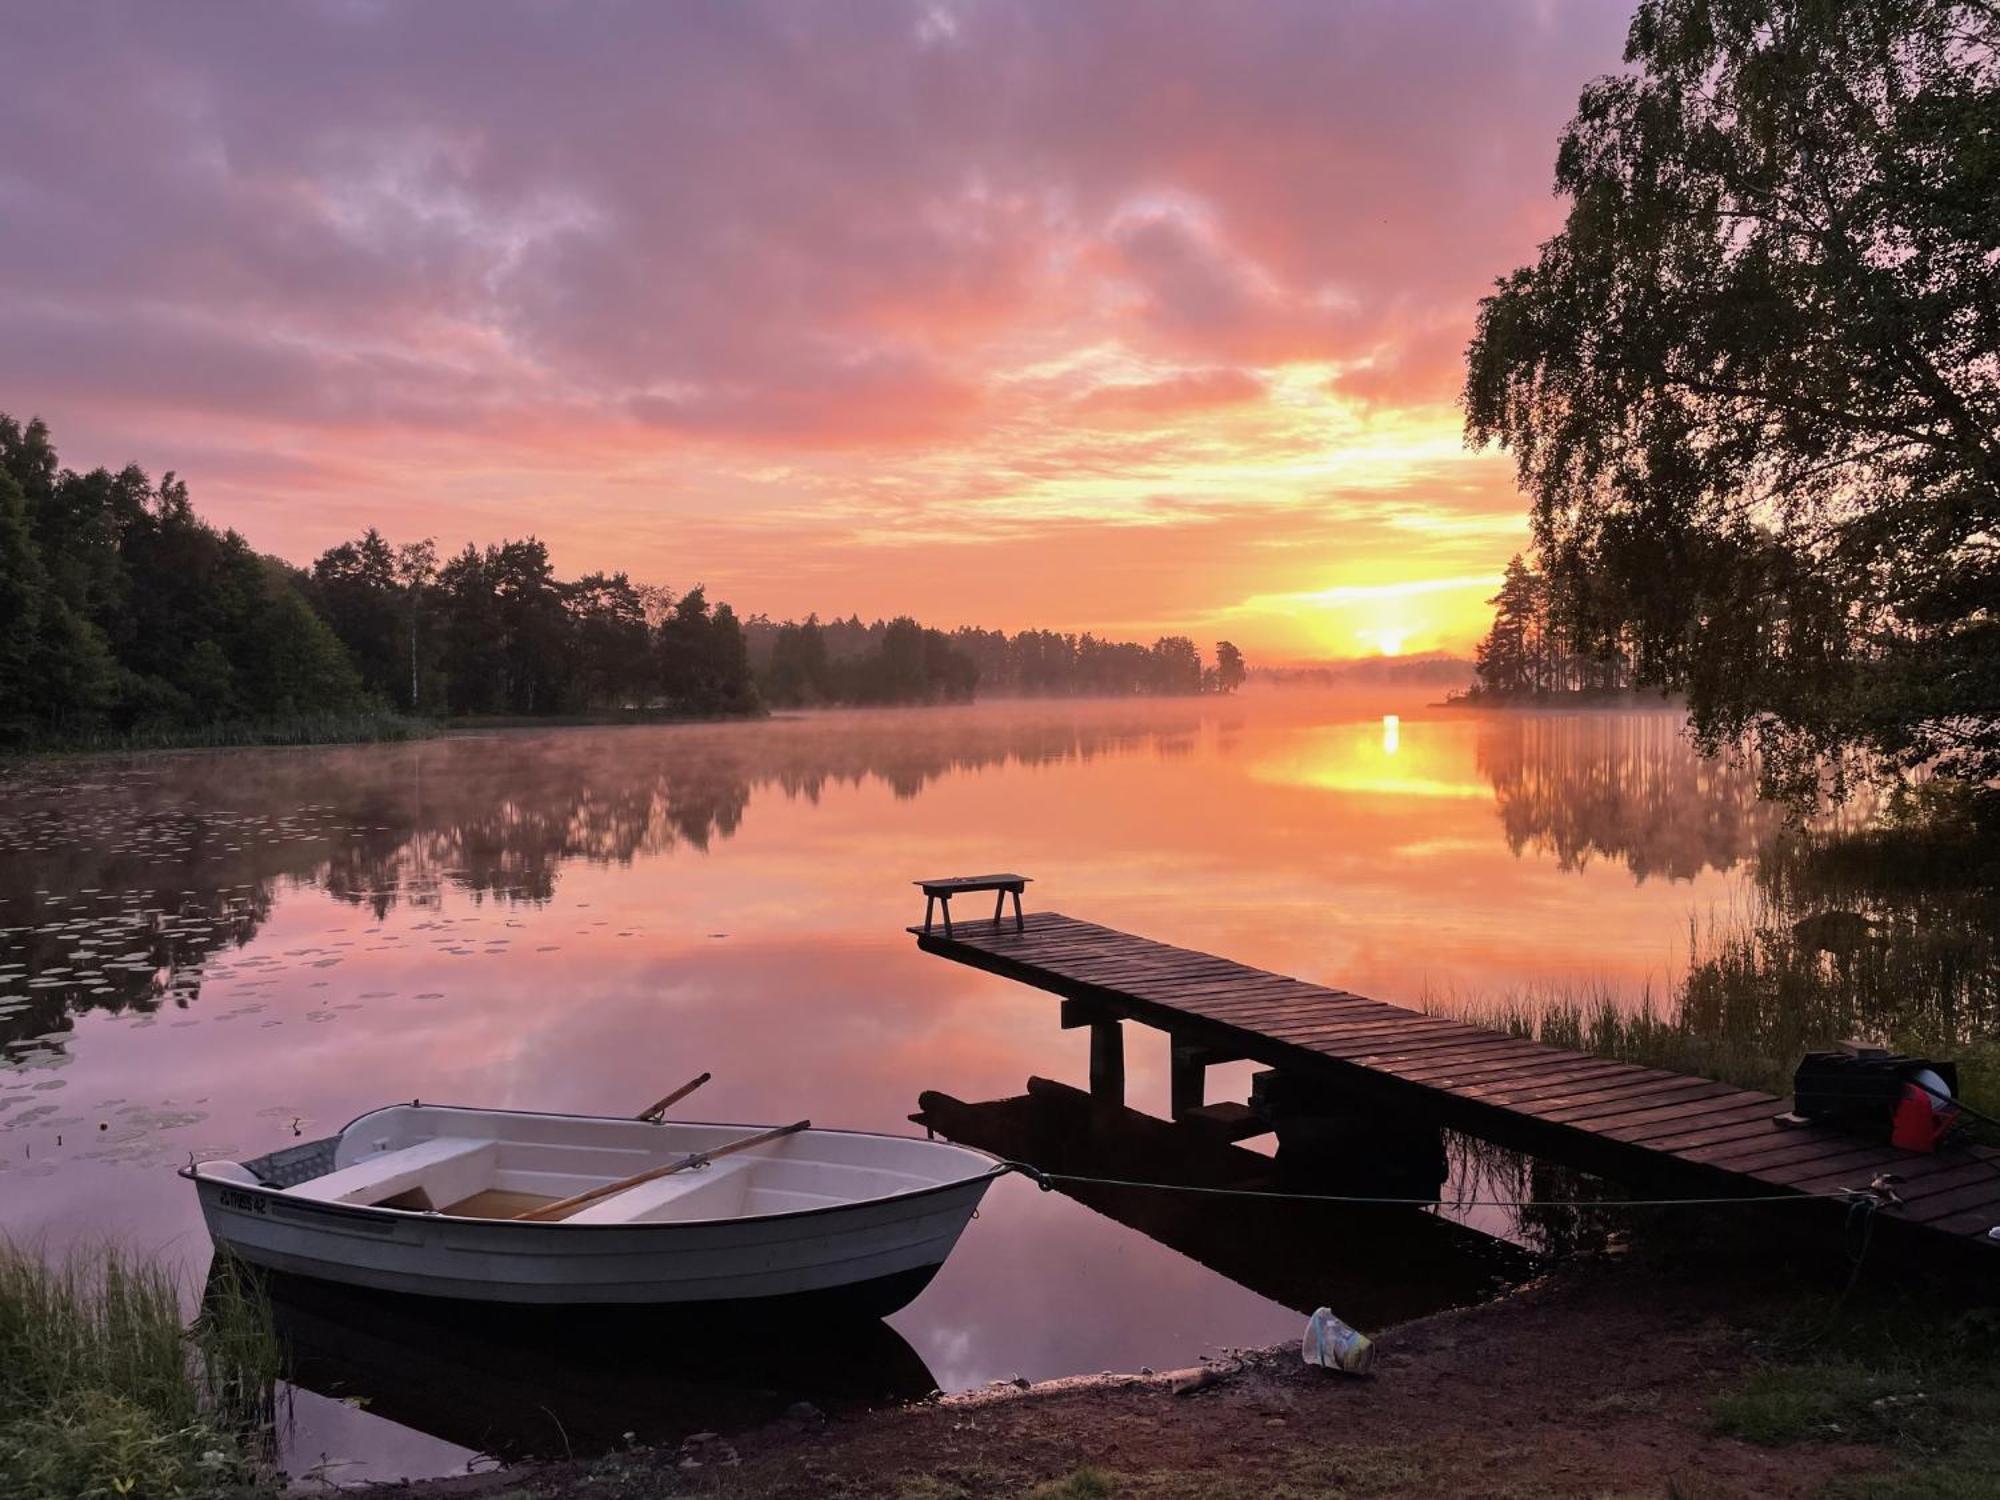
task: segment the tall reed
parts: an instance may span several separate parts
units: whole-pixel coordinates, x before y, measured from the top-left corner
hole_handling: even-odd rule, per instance
[[[1423,1007],[1553,1045],[1785,1095],[1801,1055],[1853,1038],[1958,1062],[1964,1102],[1988,1114],[2000,1114],[2000,965],[1983,906],[1947,917],[1934,905],[1918,915],[1899,905],[1801,911],[1798,905],[1766,896],[1748,911],[1689,926],[1688,961],[1661,1002],[1649,986],[1625,994],[1606,984],[1528,986],[1491,998],[1425,994]]]
[[[238,1497],[265,1493],[274,1386],[280,1352],[268,1303],[248,1278],[226,1266],[217,1269],[192,1328],[183,1326],[181,1286],[171,1271],[111,1248],[50,1263],[16,1247],[0,1244],[0,1495],[45,1497],[49,1500],[98,1500],[102,1497]]]

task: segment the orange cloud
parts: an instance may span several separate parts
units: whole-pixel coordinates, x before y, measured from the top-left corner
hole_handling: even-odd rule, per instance
[[[1075,410],[1089,417],[1105,416],[1144,420],[1235,405],[1256,400],[1265,395],[1266,385],[1256,374],[1240,369],[1224,368],[1188,372],[1157,380],[1115,383],[1097,386],[1076,401]]]

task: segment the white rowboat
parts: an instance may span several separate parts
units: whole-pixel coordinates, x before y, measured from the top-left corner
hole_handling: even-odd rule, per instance
[[[674,1305],[707,1310],[783,1310],[805,1302],[878,1317],[913,1300],[943,1263],[1001,1165],[982,1152],[941,1142],[860,1132],[803,1128],[723,1157],[719,1150],[757,1131],[755,1126],[633,1120],[414,1104],[372,1110],[331,1137],[244,1162],[206,1161],[181,1169],[194,1182],[212,1240],[257,1267],[383,1291],[483,1302],[554,1305]],[[718,1159],[605,1193],[553,1223],[515,1218],[710,1151]]]

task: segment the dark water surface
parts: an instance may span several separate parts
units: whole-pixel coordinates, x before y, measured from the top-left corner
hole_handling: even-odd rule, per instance
[[[1023,1096],[1029,1076],[1082,1085],[1088,1033],[1059,1031],[1051,998],[917,952],[902,928],[921,914],[912,878],[998,867],[1035,876],[1028,902],[1402,1003],[1575,981],[1661,988],[1685,956],[1688,917],[1742,900],[1746,866],[1779,823],[1740,770],[1698,760],[1669,712],[1483,716],[1398,701],[1255,693],[1237,701],[986,705],[966,709],[832,713],[745,724],[510,732],[377,747],[201,753],[29,764],[0,772],[0,1233],[53,1249],[107,1235],[180,1261],[198,1283],[209,1253],[192,1193],[173,1173],[190,1155],[241,1157],[330,1132],[367,1107],[402,1098],[606,1113],[632,1112],[701,1069],[715,1072],[688,1117],[903,1130],[926,1089],[969,1103]],[[1231,1239],[1226,1207],[1172,1212],[1044,1193],[1018,1178],[1000,1181],[937,1282],[872,1345],[835,1360],[782,1345],[722,1373],[573,1363],[313,1307],[290,1312],[305,1360],[288,1456],[341,1480],[448,1471],[506,1442],[537,1407],[563,1435],[530,1440],[535,1451],[678,1433],[795,1398],[874,1400],[1005,1379],[1190,1363],[1204,1351],[1295,1337],[1305,1300],[1381,1321],[1476,1296],[1503,1265],[1451,1221],[1414,1230],[1333,1216]],[[1128,1046],[1129,1102],[1166,1113],[1166,1039],[1136,1030]],[[1244,1096],[1248,1065],[1213,1070],[1210,1099]],[[1444,1217],[1505,1233],[1491,1210]]]

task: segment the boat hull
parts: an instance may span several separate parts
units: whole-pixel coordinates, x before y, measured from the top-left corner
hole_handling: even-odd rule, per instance
[[[988,1179],[974,1179],[898,1198],[792,1215],[685,1223],[590,1226],[496,1222],[376,1211],[289,1197],[281,1192],[197,1177],[203,1216],[214,1242],[255,1266],[350,1286],[449,1300],[535,1305],[668,1306],[781,1310],[787,1302],[839,1305],[880,1316],[912,1301],[943,1262],[978,1205]]]
[[[458,1302],[556,1307],[790,1309],[808,1304],[890,1312],[914,1298],[947,1257],[999,1167],[989,1156],[945,1143],[851,1131],[795,1129],[740,1149],[746,1127],[703,1122],[651,1123],[411,1103],[369,1111],[335,1135],[242,1163],[210,1162],[185,1167],[215,1245],[257,1268],[372,1291]],[[519,1203],[548,1203],[595,1189],[599,1199],[553,1221],[515,1217]]]

